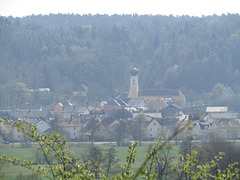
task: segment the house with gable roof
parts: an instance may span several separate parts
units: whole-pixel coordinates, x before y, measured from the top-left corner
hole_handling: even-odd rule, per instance
[[[51,115],[50,113],[42,108],[43,107],[39,105],[35,105],[33,106],[29,104],[28,104],[24,106],[21,106],[21,108],[14,109],[16,108],[9,109],[6,111],[4,111],[8,113],[8,117],[13,120],[20,120],[24,121],[28,123],[32,123],[34,124],[36,120],[41,119],[47,119],[52,116]]]
[[[104,109],[105,104],[109,103],[106,101],[102,101],[101,103],[100,101],[100,105],[99,103],[95,109],[95,111],[99,111],[98,112],[105,110]]]
[[[240,137],[240,124],[239,120],[221,120],[217,121],[214,121],[212,124],[211,130],[217,134],[217,136],[222,138],[229,139],[239,139]]]
[[[207,107],[206,109],[206,113],[207,115],[202,119],[207,122],[212,123],[215,121],[226,120],[233,120],[238,118],[238,113],[230,112],[229,112],[227,107],[225,106],[221,107]]]
[[[132,98],[128,101],[128,105],[135,108],[142,107],[143,107],[147,104],[146,103],[144,98]]]
[[[56,104],[53,108],[53,110],[50,110],[51,115],[54,116],[55,114],[59,115],[60,118],[66,119],[70,119],[71,117],[72,116],[78,114],[78,115],[85,114],[83,115],[88,114],[89,114],[88,108],[87,107],[83,107],[76,105],[73,104],[69,102],[60,102]]]
[[[69,120],[65,120],[60,122],[59,125],[64,132],[64,137],[69,140],[78,140],[82,138],[84,133],[83,130],[85,125],[87,121],[88,115],[73,115]]]
[[[206,113],[223,113],[228,112],[228,107],[224,106],[208,106],[210,107],[206,107]]]
[[[182,111],[182,107],[176,104],[171,104],[165,108],[161,111],[162,113],[163,118],[174,118],[177,114],[178,116],[181,111]]]
[[[64,108],[60,114],[60,116],[64,119],[71,119],[73,115],[88,115],[89,113],[89,111],[87,107],[83,107],[76,105],[75,105],[68,107]]]
[[[50,111],[51,115],[54,116],[56,114],[60,115],[60,114],[63,110],[63,104],[59,102],[60,103],[58,103],[52,108],[54,109]]]
[[[50,123],[48,123],[45,121],[40,119],[35,123],[33,124],[37,126],[37,132],[41,133],[45,132],[49,129],[51,128],[49,124]]]
[[[165,137],[168,133],[169,129],[168,131],[167,127],[162,124],[161,123],[160,121],[154,118],[151,118],[153,119],[147,122],[146,123],[146,138],[149,139],[156,139],[160,137],[158,136],[162,136]]]
[[[69,140],[75,140],[79,138],[80,134],[79,135],[80,131],[80,126],[77,124],[66,122],[62,122],[59,124],[60,126],[64,131],[65,132],[64,137]]]
[[[104,111],[106,112],[110,112],[114,110],[125,109],[123,108],[130,106],[120,98],[115,98],[117,99],[113,99],[109,101],[105,104],[104,105]]]

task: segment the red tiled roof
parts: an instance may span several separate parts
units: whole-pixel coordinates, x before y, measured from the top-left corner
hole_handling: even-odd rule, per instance
[[[160,88],[162,89],[140,89],[138,93],[139,96],[159,96],[164,97],[175,96],[179,96],[179,92],[178,90],[166,89]]]

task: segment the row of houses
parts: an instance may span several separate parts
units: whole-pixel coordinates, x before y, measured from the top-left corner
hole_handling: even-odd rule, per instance
[[[145,118],[142,128],[143,139],[148,140],[156,139],[161,135],[166,137],[172,133],[177,124],[191,123],[193,129],[190,134],[197,139],[208,138],[210,132],[217,134],[223,138],[232,139],[240,139],[240,121],[237,113],[231,112],[228,111],[227,107],[207,107],[205,111],[195,108],[184,108],[174,103],[166,103],[166,107],[159,112],[144,112],[146,111],[136,112],[127,108],[124,109],[132,112],[132,117],[127,119],[129,127],[136,119],[139,114],[144,114]],[[89,109],[75,105],[74,105],[69,102],[63,102],[61,103],[57,103],[46,111],[47,107],[42,107],[33,109],[29,108],[4,111],[8,113],[10,120],[20,120],[29,123],[35,124],[38,128],[38,132],[50,133],[56,129],[52,125],[54,120],[60,130],[66,139],[77,141],[89,141],[94,131],[95,140],[102,141],[114,140],[113,130],[120,123],[118,118],[109,120],[109,114],[100,115],[102,114],[89,115]],[[19,141],[24,137],[20,132],[16,131],[13,137],[14,141]],[[1,134],[11,134],[11,130],[6,128],[1,124]],[[121,110],[122,109],[117,109],[114,111]]]
[[[62,103],[57,103],[46,111],[47,107],[43,107],[36,109],[27,108],[6,110],[4,112],[8,114],[8,119],[13,121],[16,120],[22,121],[26,123],[31,123],[37,126],[39,133],[45,132],[46,133],[51,133],[55,128],[50,126],[55,123],[52,123],[54,120],[60,130],[61,129],[67,139],[72,140],[89,140],[91,135],[91,128],[89,124],[93,117],[95,118],[94,120],[98,125],[95,129],[95,135],[97,140],[107,140],[111,139],[111,131],[116,124],[118,124],[119,119],[112,119],[109,121],[108,115],[89,115],[89,112],[87,108],[79,107],[68,102]],[[163,123],[160,124],[157,122],[152,124],[153,121],[158,121],[159,118],[163,122],[163,118],[162,113],[143,113],[147,118],[143,128],[146,139],[156,138],[157,134],[164,131],[170,128],[163,127],[167,125]],[[5,132],[7,138],[11,133],[14,133],[13,137],[7,139],[13,138],[15,142],[16,141],[20,141],[23,137],[22,133],[15,130],[12,132],[13,129],[4,127],[2,123],[1,128],[1,132]],[[164,116],[165,120],[172,112],[172,117],[178,111],[175,105],[171,105],[163,111]],[[128,119],[128,124],[130,124],[139,113],[133,113],[133,117]],[[169,127],[173,127],[171,124]]]
[[[61,122],[66,121],[68,121],[74,116],[88,115],[89,113],[88,108],[77,105],[71,104],[72,103],[65,101],[67,102],[53,103],[47,106],[38,106],[34,105],[26,104],[18,108],[4,108],[0,109],[1,117],[2,118],[6,116],[9,121],[22,121],[25,123],[30,123],[37,126],[38,130],[36,130],[40,133],[44,132],[49,134],[53,131],[54,127],[51,127],[52,121],[58,121],[54,124],[58,124],[60,126],[64,126],[64,124],[61,125]],[[23,134],[14,128],[13,129],[8,126],[8,127],[4,126],[3,123],[0,123],[0,133],[3,137],[3,139],[11,139],[16,142],[21,140],[22,138],[23,140]],[[8,137],[11,136],[11,138]]]
[[[230,112],[226,106],[221,106],[219,107],[207,107],[206,109],[206,113],[197,121],[193,123],[193,132],[196,137],[201,138],[208,138],[208,136],[210,136],[214,135],[219,138],[232,139],[232,140],[239,139],[240,139],[240,121],[239,114],[234,112]]]
[[[53,103],[47,106],[31,106],[30,104],[26,104],[22,107],[18,109],[0,109],[0,112],[7,114],[9,120],[18,120],[37,125],[39,132],[51,133],[53,131],[59,130],[64,136],[70,140],[90,140],[94,135],[96,140],[111,140],[114,135],[114,128],[118,127],[122,120],[117,117],[115,118],[109,118],[109,114],[115,111],[127,111],[132,113],[132,118],[128,117],[126,123],[126,127],[131,125],[135,121],[139,114],[144,114],[145,119],[141,126],[145,139],[148,140],[158,138],[162,133],[165,137],[172,133],[177,124],[184,124],[190,122],[193,128],[191,135],[198,139],[208,136],[208,133],[215,131],[225,138],[239,138],[239,117],[237,113],[229,112],[227,107],[206,107],[205,110],[192,107],[190,108],[183,108],[179,105],[185,106],[185,96],[180,90],[160,88],[152,89],[140,89],[138,82],[138,68],[134,68],[130,70],[130,79],[129,92],[123,94],[117,98],[111,99],[107,101],[103,101],[92,110],[99,113],[90,114],[88,107],[84,107],[68,102],[63,102]],[[84,85],[82,85],[78,92],[74,92],[73,95],[87,96],[88,88]],[[32,92],[39,91],[51,91],[47,89],[41,89],[37,90],[32,90]],[[16,140],[20,140],[22,138],[20,134],[16,134]],[[8,131],[1,125],[1,132]],[[232,131],[236,132],[235,135],[230,135]]]

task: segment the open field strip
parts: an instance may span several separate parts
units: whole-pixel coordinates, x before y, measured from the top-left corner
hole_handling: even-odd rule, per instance
[[[11,148],[10,144],[9,146],[4,146],[4,148],[0,148],[0,151],[1,155],[6,154],[11,158],[17,157],[23,160],[26,159],[26,160],[30,160],[35,161],[35,156],[36,148],[22,148],[15,146],[15,148]],[[7,166],[1,169],[0,170],[1,171],[5,173],[5,178],[8,180],[15,179],[17,175],[21,173],[24,175],[31,174],[32,172],[26,168],[22,168],[18,166],[13,166],[7,165]],[[106,149],[113,146],[116,150],[116,159],[118,159],[120,164],[125,164],[126,162],[126,156],[128,153],[128,146],[120,147],[116,146],[113,144],[104,144],[100,145],[97,146],[101,146],[104,149]],[[143,146],[136,146],[137,154],[136,162],[133,166],[134,169],[137,169],[145,159],[146,158],[148,149],[150,144],[148,143],[143,143]],[[80,159],[81,159],[81,155],[85,153],[89,145],[84,144],[86,145],[79,145],[79,147],[68,147],[73,154]],[[172,151],[175,156],[176,154],[177,156],[179,147],[174,145]]]

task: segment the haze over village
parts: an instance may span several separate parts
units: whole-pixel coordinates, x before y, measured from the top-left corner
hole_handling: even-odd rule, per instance
[[[136,140],[141,140],[152,141],[162,136],[162,138],[166,138],[174,132],[176,126],[179,124],[191,123],[193,129],[188,133],[194,140],[207,139],[213,136],[221,137],[225,139],[237,140],[240,136],[239,131],[240,125],[238,112],[229,111],[227,106],[212,106],[214,105],[200,106],[187,106],[186,97],[183,92],[177,89],[157,88],[151,88],[141,89],[138,74],[141,72],[134,66],[129,73],[129,91],[123,93],[116,97],[101,101],[94,106],[88,103],[88,86],[82,85],[80,91],[74,91],[70,99],[46,105],[39,104],[33,105],[27,102],[19,105],[19,107],[11,108],[1,108],[2,117],[6,116],[11,121],[16,120],[37,125],[38,132],[43,133],[50,134],[55,131],[60,133],[63,137],[70,141],[103,141],[112,142],[117,141],[118,146]],[[16,130],[12,130],[8,127],[1,125],[2,140],[6,142],[20,142],[24,140],[24,134]],[[31,97],[42,96],[48,96],[52,91],[48,88],[29,89],[25,89]],[[221,98],[231,98],[234,94],[230,87],[221,91]],[[79,97],[81,97],[81,103],[79,103]],[[184,139],[184,136],[177,140]],[[18,86],[23,85],[18,82]],[[136,127],[140,122],[140,127]],[[121,138],[117,137],[121,134]]]
[[[0,179],[14,180],[77,179],[156,179],[160,180],[175,179],[240,179],[240,31],[240,19],[238,1],[231,0],[227,2],[207,1],[172,0],[164,2],[154,0],[146,1],[101,1],[91,0],[84,2],[69,0],[68,2],[58,1],[2,0],[0,4]]]

